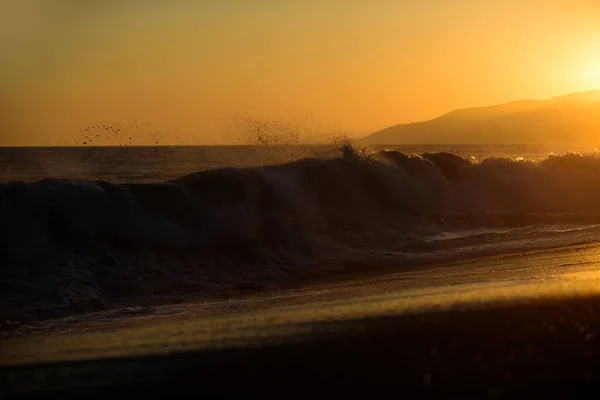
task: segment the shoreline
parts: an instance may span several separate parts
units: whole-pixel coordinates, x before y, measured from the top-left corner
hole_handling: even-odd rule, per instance
[[[363,264],[318,278],[310,277],[282,284],[271,290],[241,290],[214,296],[204,296],[187,293],[149,298],[133,298],[121,301],[104,310],[7,325],[0,336],[0,340],[37,335],[54,334],[112,328],[123,328],[135,323],[148,323],[175,318],[185,319],[222,317],[291,306],[300,306],[317,302],[340,301],[377,294],[393,293],[400,294],[416,290],[427,290],[484,281],[491,285],[516,279],[544,278],[544,269],[559,269],[558,273],[577,273],[595,269],[600,263],[600,256],[594,256],[600,252],[600,243],[594,243],[530,251],[483,256],[459,261],[451,261],[429,264],[413,265],[401,270],[392,265],[367,268]],[[567,262],[572,258],[591,257],[595,257],[588,263]]]
[[[350,393],[360,388],[378,388],[382,384],[412,393],[421,393],[427,396],[446,396],[450,393],[513,396],[524,392],[577,394],[572,390],[599,386],[600,323],[594,316],[600,312],[600,294],[595,283],[587,286],[591,291],[501,299],[490,297],[487,301],[459,300],[465,289],[455,285],[455,292],[407,297],[390,295],[377,300],[366,298],[296,307],[217,318],[185,320],[178,318],[165,321],[87,333],[57,334],[6,341],[0,364],[0,378],[8,395],[121,394],[125,393],[172,394],[180,391],[202,389],[204,393],[247,392],[289,393],[299,376],[310,386]],[[417,303],[424,299],[424,307],[411,308],[409,303]],[[444,296],[455,299],[453,307],[444,302]],[[518,283],[514,291],[528,287],[528,283]],[[502,292],[505,288],[496,284],[492,291]],[[437,295],[441,308],[433,300]]]

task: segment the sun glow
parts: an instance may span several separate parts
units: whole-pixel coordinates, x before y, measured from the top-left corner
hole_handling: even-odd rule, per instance
[[[600,57],[587,65],[582,71],[581,75],[582,83],[589,87],[589,89],[600,89]]]

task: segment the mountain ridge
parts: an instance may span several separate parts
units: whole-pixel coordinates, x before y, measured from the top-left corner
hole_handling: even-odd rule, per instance
[[[497,105],[457,109],[425,121],[394,125],[366,136],[359,140],[362,144],[465,144],[469,143],[484,144],[533,143],[579,143],[598,142],[600,138],[600,89],[557,96],[544,100],[523,99]]]

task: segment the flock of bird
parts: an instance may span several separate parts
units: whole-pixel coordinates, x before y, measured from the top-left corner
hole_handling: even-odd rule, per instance
[[[109,124],[95,125],[80,129],[79,133],[80,137],[78,140],[64,143],[66,145],[73,145],[104,146],[108,145],[129,146],[159,145],[166,143],[165,138],[165,134],[150,129],[150,123],[140,124],[137,121],[132,124]],[[182,139],[179,135],[169,136],[169,142],[173,142],[173,138],[177,144],[182,144]]]
[[[219,134],[221,141],[232,144],[257,145],[261,146],[278,145],[300,145],[304,139],[329,139],[328,142],[335,141],[342,137],[346,137],[338,132],[323,130],[310,124],[292,123],[253,116],[249,114],[241,114],[233,118],[233,126]],[[196,144],[200,144],[203,140],[195,134],[190,132],[184,133],[174,131],[162,132],[152,128],[150,122],[140,123],[136,121],[131,124],[115,123],[111,124],[93,125],[80,129],[77,139],[60,143],[66,146],[119,146],[188,145],[190,140]]]

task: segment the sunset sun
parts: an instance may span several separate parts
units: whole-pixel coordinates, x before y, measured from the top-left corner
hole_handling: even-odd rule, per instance
[[[591,69],[590,77],[591,85],[595,88],[600,88],[600,62],[598,62],[596,66]]]
[[[598,59],[591,61],[588,65],[584,67],[582,71],[581,76],[582,83],[590,89],[600,89],[600,57]]]

